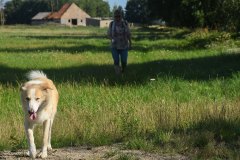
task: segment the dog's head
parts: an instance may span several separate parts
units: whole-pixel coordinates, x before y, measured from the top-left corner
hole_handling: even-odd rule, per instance
[[[38,83],[38,84],[30,82],[25,83],[20,89],[21,91],[21,97],[24,109],[29,115],[29,117],[31,120],[35,120],[37,117],[37,113],[43,105],[47,101],[49,90],[53,90],[52,89],[47,83]]]

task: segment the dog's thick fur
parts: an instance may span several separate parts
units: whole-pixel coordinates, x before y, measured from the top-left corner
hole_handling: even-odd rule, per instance
[[[51,143],[51,130],[53,121],[57,110],[57,106],[59,97],[58,92],[55,86],[51,80],[47,78],[47,76],[41,71],[32,71],[28,73],[27,78],[30,80],[24,84],[20,88],[22,105],[25,116],[25,122],[24,120],[25,130],[29,146],[29,156],[32,158],[38,157],[43,158],[47,158],[47,150],[52,150]],[[41,152],[37,156],[36,147],[34,141],[34,136],[33,129],[36,124],[43,124],[43,143]]]

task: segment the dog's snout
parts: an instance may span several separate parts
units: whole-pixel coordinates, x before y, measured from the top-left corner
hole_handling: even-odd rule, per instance
[[[33,108],[31,108],[27,111],[30,113],[33,113],[34,112]]]
[[[30,101],[28,104],[28,111],[33,112],[37,112],[39,105],[40,104],[38,104],[34,101]]]
[[[38,105],[29,105],[28,110],[29,112],[36,113],[38,111],[39,107]]]

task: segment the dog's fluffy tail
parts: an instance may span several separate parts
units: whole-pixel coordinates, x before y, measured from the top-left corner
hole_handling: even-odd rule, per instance
[[[27,73],[27,77],[30,81],[31,80],[39,78],[47,78],[46,73],[45,75],[42,71],[36,70],[34,70]]]

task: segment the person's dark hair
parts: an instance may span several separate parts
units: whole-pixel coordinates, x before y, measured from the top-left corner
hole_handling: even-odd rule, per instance
[[[114,17],[119,16],[123,17],[122,16],[122,11],[118,9],[114,11]]]

